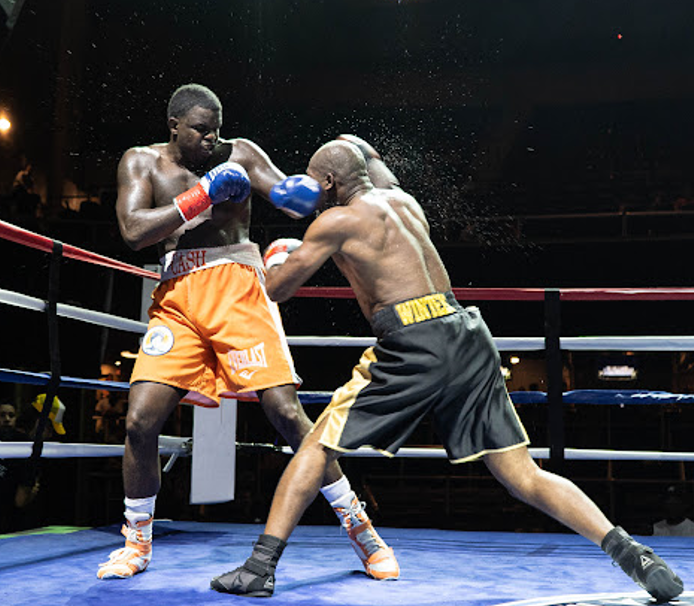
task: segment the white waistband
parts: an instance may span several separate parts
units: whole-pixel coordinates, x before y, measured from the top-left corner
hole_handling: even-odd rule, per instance
[[[235,263],[261,269],[263,265],[258,245],[254,243],[249,242],[218,247],[187,249],[168,251],[160,261],[162,266],[161,277],[162,282],[166,280],[183,276],[198,270],[229,263]]]

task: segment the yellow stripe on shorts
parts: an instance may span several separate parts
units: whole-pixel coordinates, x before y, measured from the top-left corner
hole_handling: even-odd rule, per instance
[[[354,367],[351,380],[335,391],[330,403],[316,421],[314,427],[318,427],[323,420],[327,418],[326,424],[320,438],[320,443],[331,449],[345,451],[338,445],[351,408],[360,392],[371,382],[371,375],[369,368],[371,364],[377,361],[373,346],[364,351],[358,364]]]

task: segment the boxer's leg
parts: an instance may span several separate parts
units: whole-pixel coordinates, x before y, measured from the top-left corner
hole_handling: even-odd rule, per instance
[[[309,434],[313,426],[312,422],[306,414],[304,409],[298,398],[294,385],[283,385],[267,389],[258,393],[259,399],[266,416],[273,426],[287,442],[294,452],[298,451],[304,438]],[[327,468],[321,486],[332,484],[344,477],[338,462],[334,461]]]
[[[131,386],[128,403],[128,411],[126,419],[126,430],[125,451],[123,459],[123,472],[125,495],[130,498],[137,499],[155,495],[159,490],[161,482],[158,446],[158,437],[165,422],[185,394],[183,390],[167,385],[151,382],[138,382]]]
[[[162,384],[150,382],[139,382],[131,385],[126,423],[126,438],[123,462],[123,475],[125,494],[125,524],[122,531],[126,538],[125,547],[111,553],[108,562],[101,564],[97,575],[99,579],[126,578],[145,570],[151,560],[153,515],[156,496],[161,485],[158,446],[158,436],[165,422],[184,394],[183,390]]]
[[[613,526],[591,499],[571,481],[541,469],[537,465],[530,456],[526,447],[520,447],[504,452],[487,454],[483,459],[491,472],[514,497],[542,511],[598,545]]]
[[[242,566],[212,579],[211,587],[217,591],[253,597],[268,597],[273,594],[275,583],[275,569],[290,536],[305,511],[317,495],[328,467],[337,460],[338,453],[327,449],[319,443],[315,433],[308,435],[287,466],[276,489],[265,530],[256,543],[252,554]]]
[[[337,461],[339,453],[323,446],[319,441],[320,431],[308,435],[300,448],[290,461],[281,477],[275,492],[264,532],[286,541],[298,523],[304,512],[315,498],[319,491],[325,472],[331,464]]]
[[[567,479],[540,469],[529,455],[526,447],[520,447],[509,451],[486,455],[484,459],[490,471],[509,491],[513,496],[537,508],[598,545],[619,564],[630,577],[659,601],[666,601],[679,595],[683,589],[682,582],[660,557],[654,554],[651,549],[638,543],[619,527],[615,528],[590,498],[572,482]]]
[[[365,510],[365,503],[359,500],[351,487],[349,480],[343,473],[335,457],[327,462],[325,474],[320,483],[320,490],[333,509],[338,519],[347,532],[354,550],[362,562],[368,575],[378,580],[393,580],[399,578],[399,566],[393,552],[378,534]],[[313,424],[304,411],[293,385],[285,385],[268,389],[258,394],[266,415],[273,425],[287,441],[292,449],[297,452],[306,436],[314,436],[310,432]]]

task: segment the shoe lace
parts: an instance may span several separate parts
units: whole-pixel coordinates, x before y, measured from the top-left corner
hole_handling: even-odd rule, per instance
[[[336,510],[340,515],[342,519],[342,524],[347,531],[349,531],[355,526],[365,521],[359,517],[365,510],[366,502],[354,500],[348,507],[337,507]]]
[[[362,501],[354,500],[348,508],[341,508],[346,529],[349,531],[360,524],[368,521],[365,515],[366,502]],[[368,557],[385,548],[385,546],[370,525],[354,537]]]
[[[359,542],[368,558],[385,547],[378,539],[374,532],[370,532],[369,530],[365,530],[357,536]]]
[[[144,535],[144,531],[147,526],[149,526],[148,530],[151,537],[151,518],[143,522],[134,524],[127,522],[121,527],[121,533],[130,543],[145,544],[151,542],[151,539],[147,540]]]

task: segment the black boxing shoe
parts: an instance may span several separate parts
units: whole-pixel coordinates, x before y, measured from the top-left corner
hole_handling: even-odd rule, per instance
[[[270,597],[274,594],[275,580],[275,571],[277,563],[287,543],[280,539],[271,535],[262,534],[254,546],[253,553],[242,566],[212,579],[210,583],[211,588],[220,592],[251,597]]]
[[[636,541],[620,527],[614,527],[605,537],[601,543],[601,547],[625,573],[641,587],[653,596],[658,603],[668,602],[682,593],[683,589],[683,582],[660,557],[655,554],[651,548],[641,544]]]
[[[249,597],[271,597],[274,592],[275,581],[274,570],[270,571],[267,565],[251,557],[240,567],[212,579],[210,583],[211,588],[219,592],[241,595]]]

